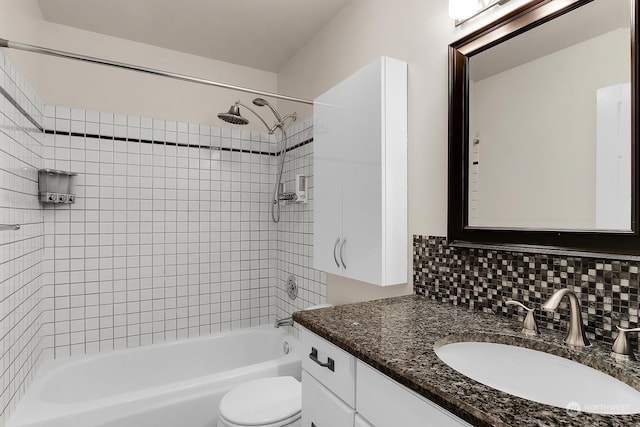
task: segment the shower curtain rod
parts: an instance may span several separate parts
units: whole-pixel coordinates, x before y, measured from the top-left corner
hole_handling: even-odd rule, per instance
[[[249,88],[218,82],[191,76],[144,67],[83,55],[36,46],[7,40],[0,38],[0,47],[19,50],[58,57],[114,67],[153,75],[166,77],[184,81],[191,82],[254,94],[257,95],[295,102],[313,105],[313,101]]]

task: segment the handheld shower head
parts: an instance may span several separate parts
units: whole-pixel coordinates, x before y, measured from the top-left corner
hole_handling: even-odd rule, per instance
[[[283,124],[283,120],[279,113],[278,112],[269,102],[262,98],[255,98],[252,102],[254,103],[253,104],[260,107],[265,106],[267,106],[272,112],[276,118],[279,124],[281,125]]]
[[[241,116],[238,104],[233,104],[230,108],[228,112],[224,113],[219,113],[217,117],[226,122],[237,125],[247,125],[249,122],[249,120]]]

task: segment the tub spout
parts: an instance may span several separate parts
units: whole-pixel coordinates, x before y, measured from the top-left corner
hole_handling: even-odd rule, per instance
[[[291,316],[286,318],[280,319],[275,321],[274,326],[276,328],[283,326],[293,326],[294,322]]]

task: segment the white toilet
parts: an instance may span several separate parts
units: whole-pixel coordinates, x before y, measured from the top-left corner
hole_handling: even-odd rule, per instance
[[[240,385],[229,392],[221,400],[218,413],[219,419],[217,427],[302,427],[301,417],[302,399],[302,390],[301,383],[291,376],[272,377],[255,380]],[[319,304],[304,309],[311,310],[333,306],[330,304]]]
[[[291,376],[270,377],[247,382],[235,388],[225,395],[220,403],[218,427],[301,427],[301,412],[302,398],[301,383]]]

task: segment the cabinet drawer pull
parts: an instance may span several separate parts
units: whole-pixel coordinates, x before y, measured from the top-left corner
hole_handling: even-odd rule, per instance
[[[309,358],[316,363],[321,366],[327,368],[333,372],[335,371],[335,363],[333,359],[329,357],[327,358],[327,362],[321,362],[318,358],[318,352],[316,348],[312,347],[311,353],[309,354]]]
[[[340,264],[338,260],[336,255],[336,251],[338,244],[340,241],[340,237],[338,237],[334,244],[334,248],[333,252],[334,260],[338,268],[340,268]]]
[[[347,241],[347,240],[345,237],[340,248],[340,259],[345,270],[347,267],[344,261],[343,254],[343,250],[345,245]]]

